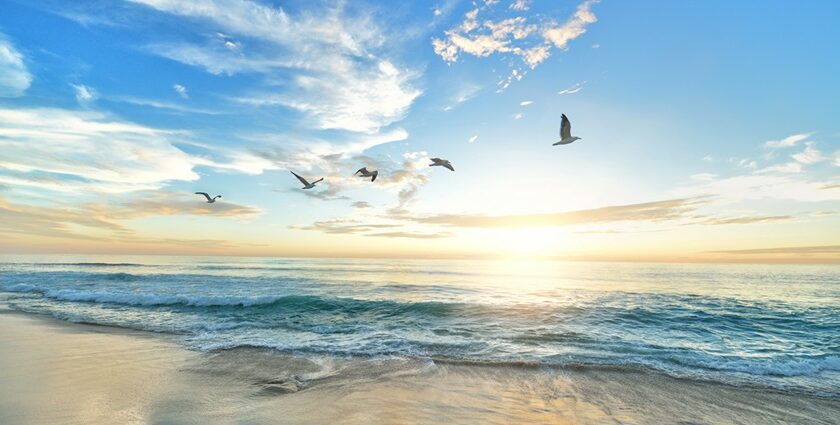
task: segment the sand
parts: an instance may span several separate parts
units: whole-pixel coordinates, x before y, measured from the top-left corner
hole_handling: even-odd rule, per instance
[[[0,310],[0,424],[89,424],[108,423],[205,424],[221,423],[256,424],[270,423],[291,424],[441,424],[445,423],[476,424],[548,423],[565,424],[831,424],[840,421],[840,400],[741,388],[679,379],[640,371],[508,367],[448,364],[421,359],[358,359],[311,355],[300,357],[257,348],[204,353],[185,350],[175,337],[100,326],[67,323],[45,317]]]

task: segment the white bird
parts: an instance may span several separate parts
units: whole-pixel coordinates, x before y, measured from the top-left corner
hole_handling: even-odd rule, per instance
[[[194,193],[198,195],[202,195],[207,199],[207,203],[215,203],[217,198],[222,198],[222,196],[220,195],[218,195],[212,198],[207,193],[203,192],[196,192]]]
[[[307,180],[293,172],[289,171],[305,186],[301,189],[310,189],[315,187],[315,184],[325,179],[321,178],[310,183]]]
[[[378,171],[376,170],[370,171],[365,167],[363,167],[355,172],[354,175],[360,174],[361,177],[371,177],[371,182],[375,181],[378,175]]]
[[[571,136],[571,124],[569,120],[563,113],[561,122],[560,133],[561,140],[553,144],[553,146],[560,145],[566,145],[582,138]]]
[[[451,165],[450,161],[444,159],[438,158],[430,158],[433,163],[428,166],[441,166],[446,168],[452,171],[455,171],[453,166]]]

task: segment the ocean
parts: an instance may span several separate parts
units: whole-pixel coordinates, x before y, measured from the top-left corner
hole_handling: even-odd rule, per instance
[[[5,256],[0,259],[0,304],[17,311],[47,315],[63,320],[169,334],[191,351],[213,352],[244,347],[268,348],[284,355],[347,358],[404,358],[429,362],[521,367],[634,369],[672,377],[840,399],[840,270],[837,266],[768,265],[651,264],[543,261],[330,259],[124,256]]]

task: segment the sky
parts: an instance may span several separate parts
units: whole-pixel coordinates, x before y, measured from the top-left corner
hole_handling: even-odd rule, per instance
[[[840,35],[838,2],[517,0],[390,2],[228,0],[0,1],[0,253],[118,253],[133,254],[454,258],[541,257],[573,260],[840,263]],[[571,119],[575,143],[555,147],[562,113]],[[311,179],[324,178],[314,189],[304,191],[290,170]],[[375,182],[352,175],[363,166],[380,171]],[[428,166],[433,156],[450,160],[456,171]],[[196,191],[224,196],[210,205]]]

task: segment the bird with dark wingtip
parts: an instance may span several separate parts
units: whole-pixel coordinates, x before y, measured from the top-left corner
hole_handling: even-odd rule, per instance
[[[557,142],[553,143],[553,146],[560,145],[566,145],[582,138],[571,136],[571,124],[569,120],[565,114],[561,114],[561,119],[560,136],[561,140]]]
[[[315,187],[315,184],[323,180],[325,178],[321,178],[310,183],[306,179],[295,173],[291,171],[290,172],[304,185],[301,189],[311,189]]]
[[[362,167],[354,173],[354,176],[357,175],[364,178],[369,177],[371,178],[371,182],[375,181],[378,175],[378,170],[373,170],[371,171],[366,168],[368,167]]]
[[[429,166],[441,166],[450,170],[451,171],[455,171],[449,160],[447,160],[439,158],[431,158],[432,164],[429,164]]]
[[[199,195],[203,195],[206,199],[208,204],[209,203],[215,203],[217,198],[222,198],[221,194],[211,198],[209,194],[204,192],[195,192],[195,194]]]

